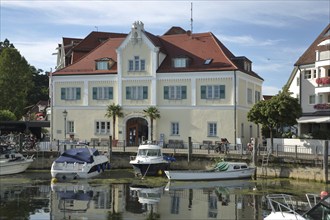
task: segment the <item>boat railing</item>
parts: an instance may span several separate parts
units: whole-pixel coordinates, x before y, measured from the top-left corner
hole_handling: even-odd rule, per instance
[[[320,198],[321,200],[320,195],[311,193],[306,193],[306,196],[308,204],[310,208],[314,207],[320,200]]]
[[[283,194],[271,194],[266,196],[268,203],[273,213],[274,212],[280,212],[284,215],[283,213],[289,213],[293,214],[297,216],[300,216],[300,214],[296,212],[295,204],[292,199],[292,197],[291,195]]]

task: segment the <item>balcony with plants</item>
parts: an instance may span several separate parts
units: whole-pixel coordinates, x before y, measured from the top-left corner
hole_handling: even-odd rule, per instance
[[[315,88],[315,92],[320,94],[321,93],[330,93],[330,77],[321,77],[316,79],[317,86]]]
[[[320,77],[322,78],[318,78],[316,79],[316,83],[320,86],[330,86],[330,77]]]
[[[330,103],[320,103],[322,104],[318,104],[314,105],[314,109],[321,111],[324,110],[330,110]]]

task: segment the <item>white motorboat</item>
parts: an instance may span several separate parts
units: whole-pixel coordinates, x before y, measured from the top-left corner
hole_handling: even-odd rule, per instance
[[[311,203],[309,198],[311,194],[306,194],[310,208],[309,210],[304,212],[302,211],[298,212],[294,205],[298,204],[293,200],[291,195],[283,194],[271,194],[266,196],[268,204],[271,209],[271,213],[264,218],[264,220],[326,220],[330,219],[330,199],[329,195],[328,195],[319,201],[314,200],[314,204]]]
[[[158,145],[154,144],[150,141],[146,141],[145,143],[141,144],[138,148],[137,155],[130,158],[130,163],[133,167],[136,176],[148,176],[163,175],[164,171],[164,170],[169,169],[170,163],[174,161],[175,161],[175,159],[171,157],[164,156],[162,152],[162,148]]]
[[[32,156],[24,156],[9,146],[5,145],[1,145],[0,148],[0,176],[3,175],[15,174],[23,172],[29,167],[34,160],[33,154]]]
[[[164,171],[166,175],[169,180],[216,180],[237,179],[242,179],[251,178],[255,171],[255,167],[251,167],[246,164],[248,163],[240,162],[221,162],[217,164],[211,169],[207,170],[168,170]]]
[[[110,166],[107,156],[101,155],[97,149],[87,147],[81,148],[77,148],[69,149],[62,153],[61,156],[56,159],[52,164],[51,169],[51,173],[52,177],[58,180],[83,179],[94,177],[98,175],[106,169],[111,167]]]

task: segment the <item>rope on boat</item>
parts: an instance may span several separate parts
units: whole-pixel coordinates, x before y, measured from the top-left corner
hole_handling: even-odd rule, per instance
[[[141,179],[145,179],[144,178],[146,175],[148,171],[151,164],[149,164],[147,169],[145,173],[144,174]]]

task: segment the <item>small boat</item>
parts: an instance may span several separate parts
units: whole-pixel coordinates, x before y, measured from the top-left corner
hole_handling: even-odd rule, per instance
[[[316,198],[313,205],[310,201],[311,194],[306,194],[307,199],[310,206],[310,209],[306,211],[298,211],[295,208],[296,202],[292,198],[293,196],[285,194],[271,194],[266,196],[268,204],[271,209],[271,213],[264,218],[264,220],[328,220],[330,216],[330,195],[325,196],[324,198],[320,199],[316,202]]]
[[[62,153],[61,156],[56,159],[52,164],[51,169],[51,173],[52,177],[58,180],[83,179],[85,179],[97,176],[107,168],[109,169],[110,165],[107,156],[101,155],[97,149],[87,147],[81,148],[77,148],[69,149]]]
[[[130,158],[130,163],[133,167],[136,176],[150,176],[163,175],[164,171],[164,170],[169,169],[170,163],[174,161],[175,161],[175,159],[171,157],[164,156],[162,152],[162,148],[158,145],[154,144],[150,141],[146,141],[138,147],[137,155]]]
[[[23,172],[29,167],[34,160],[34,156],[24,156],[20,153],[18,152],[14,149],[7,145],[1,145],[0,148],[0,176],[3,175],[15,174]]]
[[[255,171],[255,167],[248,167],[247,163],[241,162],[218,162],[212,169],[206,170],[186,170],[182,171],[178,170],[175,171],[169,170],[164,171],[166,175],[169,180],[215,180],[238,179],[242,179],[251,178]]]

